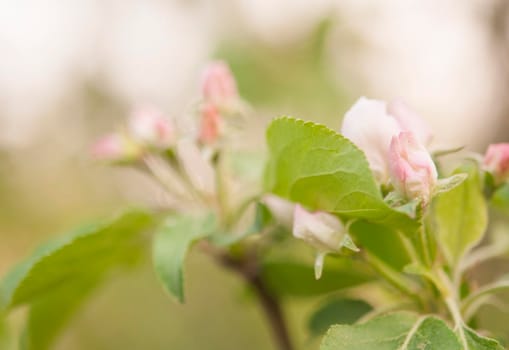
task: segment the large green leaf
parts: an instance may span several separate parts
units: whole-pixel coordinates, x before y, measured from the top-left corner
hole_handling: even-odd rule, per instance
[[[363,264],[350,258],[339,257],[337,258],[328,258],[324,266],[322,276],[319,280],[315,279],[314,270],[313,266],[301,262],[281,260],[269,260],[264,262],[262,266],[262,277],[269,287],[271,291],[277,295],[300,297],[314,296],[356,286],[371,281],[375,278],[372,271]]]
[[[368,250],[386,263],[397,270],[402,270],[402,268],[410,262],[410,258],[404,245],[402,239],[398,233],[384,226],[370,223],[363,221],[358,221],[350,226],[350,232],[354,238],[355,242],[363,249]]]
[[[143,211],[130,211],[115,218],[98,224],[88,225],[81,228],[40,247],[28,258],[13,269],[4,279],[0,288],[2,299],[2,305],[7,308],[33,301],[45,294],[67,286],[72,283],[80,283],[81,279],[86,276],[102,274],[109,267],[119,262],[132,261],[134,257],[139,256],[142,240],[141,233],[151,227],[153,220],[152,216]]]
[[[35,350],[50,349],[59,332],[78,310],[83,303],[90,295],[98,285],[98,276],[84,276],[80,280],[59,289],[54,292],[45,294],[33,302],[30,307],[27,324],[22,338],[23,349],[31,349]]]
[[[34,349],[41,350],[49,348],[64,325],[85,298],[102,280],[105,274],[113,268],[119,266],[127,266],[138,260],[144,249],[144,238],[142,234],[153,226],[154,220],[148,212],[135,210],[127,212],[112,219],[97,224],[87,225],[42,246],[9,273],[0,286],[3,307],[7,310],[19,305],[26,304],[30,306],[29,317],[24,339],[25,349]]]
[[[362,300],[350,299],[343,299],[333,299],[328,301],[322,305],[314,312],[309,321],[308,328],[312,335],[321,335],[325,333],[329,327],[335,324],[353,324],[364,315],[372,310],[372,306]]]
[[[322,342],[320,349],[323,350],[462,350],[459,342],[456,336],[443,321],[432,316],[423,316],[419,317],[413,314],[401,312],[378,317],[360,325],[336,325],[330,328]]]
[[[153,246],[153,262],[156,273],[166,290],[180,302],[184,302],[184,292],[183,267],[186,255],[189,248],[193,242],[199,239],[210,235],[216,231],[216,219],[214,215],[210,214],[200,216],[182,215],[177,215],[169,217],[157,230]]]
[[[481,240],[486,230],[488,217],[487,216],[487,205],[482,191],[481,182],[479,176],[479,171],[475,165],[469,164],[459,169],[456,173],[464,172],[468,174],[468,178],[458,186],[450,191],[437,197],[435,204],[435,210],[438,238],[441,244],[446,257],[451,264],[456,265],[466,252]]]
[[[315,209],[330,211],[349,218],[359,218],[386,225],[411,233],[416,230],[418,224],[407,215],[391,208],[385,203],[375,182],[363,152],[347,139],[325,126],[292,118],[283,117],[273,121],[267,130],[267,135],[270,157],[266,172],[266,187],[276,194]]]

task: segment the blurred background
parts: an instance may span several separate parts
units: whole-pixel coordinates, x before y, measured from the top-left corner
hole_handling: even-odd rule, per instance
[[[264,127],[274,116],[289,115],[319,121],[338,129],[344,112],[360,96],[383,99],[402,98],[435,128],[437,143],[483,151],[489,142],[509,141],[509,2],[502,0],[394,0],[389,2],[341,0],[0,0],[0,275],[4,273],[43,240],[93,216],[104,216],[129,203],[149,203],[155,195],[150,184],[136,173],[95,164],[90,159],[88,149],[96,138],[121,123],[133,105],[151,102],[173,117],[184,118],[197,98],[200,70],[209,59],[226,59],[236,76],[242,96],[256,108],[257,115],[247,136],[253,149],[264,148]],[[58,349],[271,349],[270,335],[259,310],[250,303],[236,277],[213,266],[207,258],[193,253],[188,268],[188,304],[177,306],[164,295],[148,265],[114,277],[79,312],[59,343]],[[286,308],[293,332],[305,350],[316,346],[317,340],[310,340],[305,328],[306,314],[315,301],[289,300]]]

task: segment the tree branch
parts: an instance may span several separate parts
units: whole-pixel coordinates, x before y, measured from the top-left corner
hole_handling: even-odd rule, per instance
[[[235,272],[243,278],[254,291],[258,299],[264,313],[266,320],[270,323],[273,338],[279,350],[293,350],[294,348],[292,344],[279,300],[272,294],[261,277],[258,260],[254,254],[248,255],[242,258],[235,258],[225,252],[219,251],[215,248],[208,245],[205,248],[208,253],[211,253],[221,265]]]

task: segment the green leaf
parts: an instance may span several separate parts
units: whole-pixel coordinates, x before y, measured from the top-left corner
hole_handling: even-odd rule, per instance
[[[13,269],[4,279],[0,288],[2,304],[5,308],[11,308],[15,306],[31,302],[44,294],[67,286],[71,283],[79,283],[84,276],[97,275],[104,273],[106,269],[119,262],[132,261],[134,257],[139,256],[142,241],[139,234],[150,228],[154,222],[152,216],[143,211],[131,211],[102,223],[85,226],[40,247],[28,258]]]
[[[507,211],[509,210],[509,184],[505,184],[501,185],[498,189],[496,189],[491,198],[491,204],[496,208],[500,210]]]
[[[437,184],[434,191],[434,195],[437,195],[448,192],[458,186],[465,181],[468,176],[468,175],[463,173],[459,173],[454,175],[447,178],[438,180]]]
[[[487,224],[487,205],[482,192],[481,182],[479,176],[479,171],[475,165],[471,164],[458,170],[457,172],[467,172],[468,178],[458,186],[436,198],[435,207],[435,212],[437,228],[437,236],[441,244],[446,257],[451,264],[456,265],[469,249],[476,245],[482,238],[486,230]]]
[[[313,336],[321,335],[325,333],[329,327],[335,324],[353,324],[372,309],[371,305],[361,300],[349,299],[333,299],[320,306],[312,315],[308,323],[308,329]]]
[[[88,276],[54,292],[46,294],[34,301],[31,305],[27,322],[22,339],[23,349],[32,349],[36,350],[49,349],[58,336],[60,331],[78,310],[98,285],[98,280],[93,276]]]
[[[169,217],[157,230],[153,246],[153,262],[155,271],[165,290],[175,297],[178,302],[184,302],[183,266],[188,250],[194,241],[208,236],[215,232],[217,225],[215,216],[212,213],[200,216],[182,215],[177,215]]]
[[[274,294],[282,296],[307,297],[331,292],[360,285],[374,279],[372,272],[363,264],[350,258],[336,257],[334,258],[330,257],[324,265],[322,277],[318,280],[315,279],[313,266],[294,261],[286,261],[270,260],[263,262],[261,271],[263,279]]]
[[[130,211],[111,219],[98,224],[87,225],[42,246],[10,272],[4,280],[0,288],[3,308],[8,309],[27,303],[30,307],[28,323],[25,332],[25,341],[26,349],[44,350],[50,347],[61,329],[86,297],[102,280],[105,274],[113,268],[119,266],[128,266],[137,261],[143,252],[144,242],[142,234],[153,226],[154,218],[145,211]]]
[[[325,126],[286,117],[274,120],[268,128],[267,135],[270,157],[266,171],[266,185],[268,189],[278,195],[303,204],[310,208],[333,212],[347,218],[361,218],[376,223],[387,225],[412,234],[418,228],[418,223],[407,215],[391,208],[385,203],[375,182],[363,152],[347,139]]]
[[[464,327],[465,336],[468,344],[468,348],[463,350],[505,350],[496,340],[481,336],[471,329],[467,327]]]
[[[397,270],[401,270],[406,265],[411,262],[400,236],[394,231],[381,225],[372,224],[364,221],[358,221],[350,226],[350,232],[362,249],[368,250],[386,263]]]
[[[474,311],[482,305],[482,301],[490,299],[488,298],[496,293],[504,291],[509,291],[509,280],[503,280],[499,281],[483,286],[469,295],[463,300],[461,305],[463,314],[468,315],[472,314]]]
[[[416,315],[402,312],[387,315],[376,318],[359,325],[336,325],[330,328],[322,342],[320,349],[323,350],[462,350],[459,342],[456,336],[443,321],[432,316],[425,316],[419,317]]]

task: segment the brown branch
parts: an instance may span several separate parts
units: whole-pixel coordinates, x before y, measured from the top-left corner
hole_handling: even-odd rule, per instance
[[[259,301],[265,316],[271,327],[273,338],[277,345],[279,350],[294,350],[284,318],[282,309],[278,299],[270,292],[261,276],[258,260],[254,254],[248,255],[242,258],[235,258],[225,252],[219,250],[207,244],[202,246],[206,252],[210,254],[223,266],[235,272],[243,278],[254,291]]]

